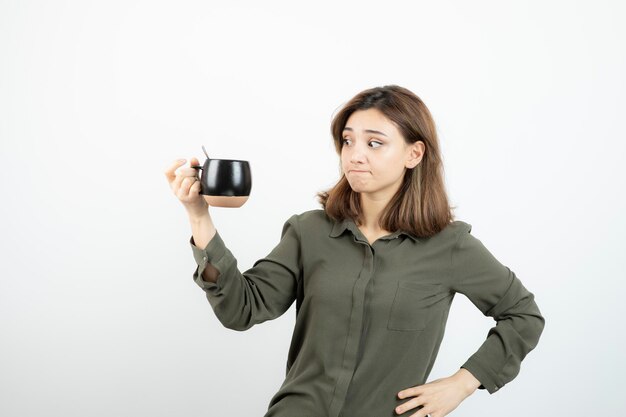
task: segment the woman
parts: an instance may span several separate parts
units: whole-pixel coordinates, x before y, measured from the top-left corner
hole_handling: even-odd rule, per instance
[[[381,417],[399,415],[444,417],[477,389],[485,389],[491,394],[516,377],[522,360],[537,344],[545,323],[532,294],[508,267],[502,265],[471,232],[471,225],[453,218],[444,187],[442,160],[434,122],[425,104],[410,90],[393,85],[364,90],[348,102],[333,119],[331,129],[343,176],[332,189],[317,194],[323,208],[292,215],[284,224],[279,245],[242,274],[236,260],[213,225],[195,170],[187,166],[174,173],[185,161],[177,161],[166,172],[173,191],[187,209],[192,227],[191,247],[197,264],[193,279],[203,289],[219,321],[228,328],[241,331],[259,323],[279,317],[296,301],[296,322],[286,365],[286,378],[270,403],[265,417]],[[435,361],[444,332],[450,306],[457,291],[468,297],[483,314],[497,321],[478,350],[453,375],[425,383]],[[191,158],[191,167],[198,164],[197,158]]]

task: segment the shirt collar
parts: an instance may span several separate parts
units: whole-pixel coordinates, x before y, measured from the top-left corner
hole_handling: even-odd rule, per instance
[[[333,219],[333,226],[329,236],[334,238],[339,236],[347,229],[351,230],[355,236],[363,233],[358,228],[355,223],[351,218],[347,218],[339,221]],[[393,233],[389,235],[379,238],[385,240],[390,240],[395,238],[402,234],[409,237],[415,242],[420,242],[419,238],[413,234],[402,230],[398,230]]]

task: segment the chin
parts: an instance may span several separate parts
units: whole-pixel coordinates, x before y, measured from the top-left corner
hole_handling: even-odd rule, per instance
[[[364,187],[360,186],[353,186],[351,183],[350,185],[352,190],[355,192],[362,193],[360,192],[365,192],[369,191]]]

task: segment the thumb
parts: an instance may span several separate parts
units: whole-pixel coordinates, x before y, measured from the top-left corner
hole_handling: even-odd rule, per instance
[[[191,157],[190,160],[190,165],[192,166],[196,165],[200,165],[198,159],[195,157]]]

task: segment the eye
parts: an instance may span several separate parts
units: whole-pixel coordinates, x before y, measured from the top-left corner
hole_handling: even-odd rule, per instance
[[[343,145],[347,144],[346,143],[346,141],[348,141],[351,139],[347,138],[342,138],[341,143]],[[369,142],[370,143],[376,143],[382,146],[383,143],[379,141],[374,140]],[[374,149],[376,148],[378,147],[374,147]]]

